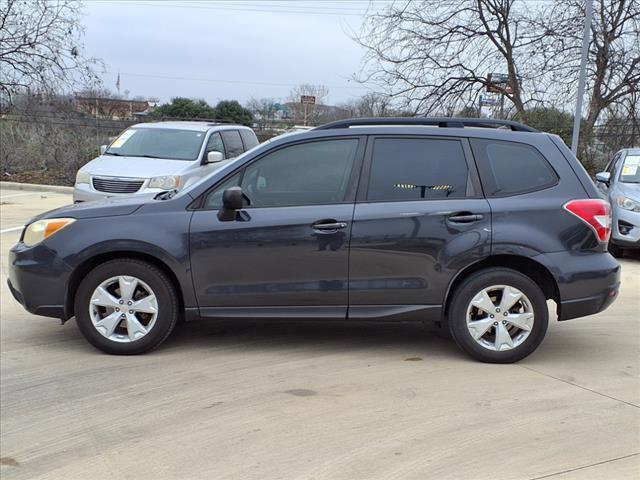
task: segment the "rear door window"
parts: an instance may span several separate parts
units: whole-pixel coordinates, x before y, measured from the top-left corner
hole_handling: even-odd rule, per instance
[[[470,139],[473,152],[479,171],[485,195],[489,197],[498,197],[514,195],[545,189],[557,184],[558,176],[548,162],[537,149],[529,145],[514,142],[484,139]]]
[[[221,133],[224,142],[227,155],[228,158],[232,158],[237,156],[243,153],[244,151],[242,140],[238,131],[236,130],[223,130]]]
[[[469,174],[462,143],[458,140],[427,138],[376,138],[374,142],[367,197],[367,201],[405,201],[460,198],[466,197],[469,183]]]

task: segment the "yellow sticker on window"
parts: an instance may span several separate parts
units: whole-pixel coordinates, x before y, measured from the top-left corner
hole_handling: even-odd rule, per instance
[[[624,176],[635,176],[638,168],[638,164],[632,165],[626,165],[626,163],[623,167],[621,175]]]
[[[131,130],[127,130],[120,135],[110,146],[110,148],[119,148],[136,133],[136,130],[130,129]]]

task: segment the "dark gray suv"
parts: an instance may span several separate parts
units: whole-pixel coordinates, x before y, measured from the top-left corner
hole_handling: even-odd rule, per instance
[[[389,118],[339,121],[302,133],[285,136],[253,149],[187,190],[164,192],[151,199],[134,198],[79,204],[51,211],[30,221],[10,255],[10,289],[21,304],[35,314],[68,319],[73,316],[87,340],[107,353],[136,354],[155,348],[170,334],[179,318],[281,318],[327,320],[435,321],[443,325],[462,349],[482,362],[514,362],[532,353],[544,338],[548,323],[547,299],[556,302],[559,321],[601,312],[614,300],[618,292],[620,267],[607,251],[611,217],[609,204],[601,198],[587,173],[559,138],[514,122],[477,119]]]

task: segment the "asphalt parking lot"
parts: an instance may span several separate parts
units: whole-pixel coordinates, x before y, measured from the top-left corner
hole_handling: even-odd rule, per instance
[[[28,192],[3,188],[0,197],[2,266],[0,323],[1,397],[1,477],[7,479],[352,479],[633,479],[640,477],[640,257],[622,259],[623,282],[620,297],[606,312],[565,323],[552,322],[544,344],[532,355],[516,365],[488,365],[469,360],[438,330],[404,325],[352,325],[341,324],[198,322],[182,325],[158,351],[138,357],[116,357],[99,353],[81,338],[73,320],[61,327],[58,321],[28,314],[12,298],[6,286],[7,252],[19,237],[19,227],[32,215],[71,202],[70,194]]]

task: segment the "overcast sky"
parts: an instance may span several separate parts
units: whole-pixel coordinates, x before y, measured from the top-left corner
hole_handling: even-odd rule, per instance
[[[213,104],[222,99],[236,99],[243,103],[252,97],[272,97],[285,100],[293,86],[301,83],[324,84],[330,88],[328,103],[335,104],[367,92],[366,88],[349,79],[360,69],[363,51],[349,36],[349,32],[359,30],[363,20],[363,14],[370,4],[367,0],[313,1],[279,0],[270,1],[229,0],[84,0],[85,47],[87,55],[102,58],[108,69],[103,78],[105,88],[115,91],[119,71],[121,93],[128,89],[130,96],[159,97],[163,102],[175,96],[202,98]],[[384,2],[375,0],[372,8],[379,8]]]

